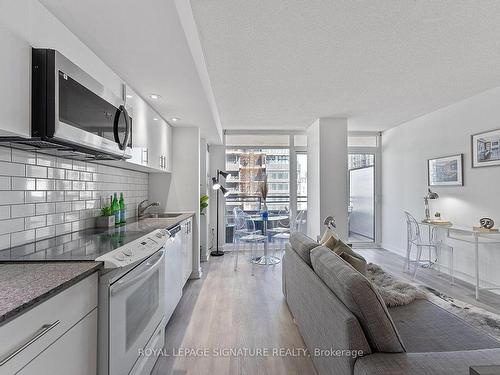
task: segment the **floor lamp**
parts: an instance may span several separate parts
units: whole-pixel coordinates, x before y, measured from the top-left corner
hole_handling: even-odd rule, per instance
[[[212,256],[220,256],[224,255],[224,251],[219,251],[219,191],[223,192],[224,197],[227,197],[230,193],[225,187],[220,184],[219,180],[219,176],[223,176],[226,180],[230,178],[231,174],[223,171],[217,170],[216,177],[212,177],[212,189],[216,191],[216,249],[209,254]]]

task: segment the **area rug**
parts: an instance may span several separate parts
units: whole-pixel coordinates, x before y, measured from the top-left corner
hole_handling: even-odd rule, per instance
[[[468,323],[470,325],[499,341],[500,341],[500,315],[496,314],[446,295],[434,289],[424,285],[418,285],[396,277],[386,272],[379,266],[370,262],[367,266],[367,277],[377,289],[385,303],[389,307],[402,306],[410,303],[417,299],[426,299]]]
[[[472,326],[484,332],[498,341],[500,341],[500,315],[496,314],[446,295],[434,289],[424,285],[419,285],[418,287],[426,292],[426,299],[465,321]]]

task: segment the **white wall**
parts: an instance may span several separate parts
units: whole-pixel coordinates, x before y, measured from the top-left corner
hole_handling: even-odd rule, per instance
[[[403,254],[405,247],[406,229],[402,210],[407,210],[420,219],[424,216],[423,200],[427,187],[427,159],[461,153],[464,154],[464,187],[433,187],[441,198],[431,201],[431,214],[437,211],[441,212],[442,216],[456,224],[470,227],[477,225],[481,217],[492,217],[500,227],[500,201],[498,197],[500,184],[500,167],[471,168],[471,135],[484,131],[500,128],[500,88],[495,88],[382,133],[382,247]],[[481,258],[480,271],[482,280],[500,285],[500,276],[498,269],[500,262],[500,246],[490,246],[480,249]],[[457,276],[472,283],[474,272],[474,251],[470,245],[455,241],[449,243],[455,247]],[[444,262],[449,259],[445,255]]]
[[[2,48],[0,52],[1,67],[0,74],[0,114],[0,129],[14,132],[29,136],[30,122],[30,107],[31,89],[30,85],[31,69],[31,47],[56,49],[119,96],[121,96],[121,88],[122,80],[52,14],[36,0],[0,1],[0,44]]]
[[[322,223],[325,217],[330,215],[336,218],[337,232],[340,237],[346,241],[348,232],[347,217],[348,200],[347,195],[347,118],[320,118],[311,125],[307,131],[308,171],[308,213],[307,217],[308,235],[314,238],[323,233],[324,229]]]

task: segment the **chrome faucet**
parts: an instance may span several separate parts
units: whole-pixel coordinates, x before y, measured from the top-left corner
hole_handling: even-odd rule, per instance
[[[145,206],[144,205],[144,204],[149,201],[146,199],[139,203],[137,209],[138,218],[140,218],[144,217],[147,210],[151,207],[155,206],[159,206],[161,204],[158,202],[154,202],[149,204]]]

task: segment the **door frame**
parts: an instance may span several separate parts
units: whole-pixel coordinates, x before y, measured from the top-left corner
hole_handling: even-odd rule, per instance
[[[381,242],[381,185],[382,181],[381,176],[381,138],[382,134],[379,132],[349,132],[348,136],[376,136],[376,146],[372,147],[364,146],[365,147],[348,146],[348,154],[374,154],[374,212],[374,231],[375,237],[374,242],[356,243],[352,243],[353,247],[360,248],[381,248]],[[347,168],[347,197],[348,203],[350,196],[350,182],[349,169]]]

